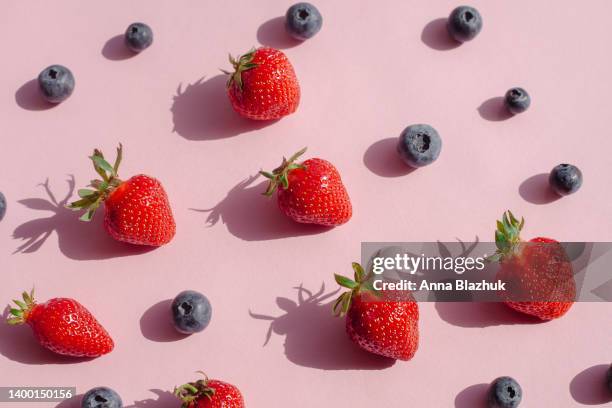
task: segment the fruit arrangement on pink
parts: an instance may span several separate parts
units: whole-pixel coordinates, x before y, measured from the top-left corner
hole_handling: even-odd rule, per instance
[[[160,247],[170,243],[182,233],[175,220],[171,203],[176,204],[168,195],[160,180],[142,173],[124,179],[119,172],[124,156],[123,145],[119,144],[114,161],[110,161],[96,148],[90,158],[98,178],[77,192],[78,198],[66,207],[83,213],[80,218],[84,223],[103,216],[103,229],[113,239],[127,245]],[[498,278],[515,283],[532,297],[548,301],[517,301],[510,298],[500,299],[513,311],[548,321],[562,317],[570,310],[576,298],[576,288],[570,263],[557,240],[539,237],[525,241],[519,236],[526,222],[507,210],[496,224],[495,237],[497,251],[488,261],[500,263]],[[419,305],[408,292],[376,291],[369,282],[369,272],[358,263],[352,263],[353,279],[337,274],[334,279],[346,292],[339,294],[329,313],[345,320],[346,336],[363,351],[391,360],[410,361],[419,350],[419,333],[427,332],[427,326],[419,323]],[[304,148],[287,158],[283,157],[277,168],[258,172],[268,183],[259,200],[274,200],[280,213],[296,223],[298,228],[306,228],[303,224],[313,224],[329,228],[340,227],[352,220],[354,208],[349,195],[351,185],[345,186],[340,169],[324,158],[308,157],[308,149]],[[302,91],[293,65],[283,51],[265,45],[229,59],[232,69],[227,70],[226,99],[216,103],[229,103],[237,114],[249,120],[270,124],[296,112],[300,106]],[[115,344],[111,336],[91,312],[75,299],[54,298],[42,303],[36,302],[33,291],[24,293],[11,309],[6,321],[10,325],[28,324],[40,345],[58,354],[73,357],[97,358],[112,352]],[[442,136],[429,124],[418,123],[407,126],[396,140],[395,151],[400,162],[409,169],[421,171],[445,157],[442,153]],[[245,406],[245,399],[237,387],[221,380],[210,379],[202,372],[202,378],[175,388],[173,394],[185,408],[239,408]],[[186,335],[196,335],[206,330],[212,320],[212,304],[205,295],[195,290],[185,290],[174,297],[165,316],[177,332]],[[38,75],[39,96],[50,103],[57,104],[79,96],[75,76],[71,70],[61,65],[50,65]],[[290,7],[285,14],[284,23],[288,34],[300,42],[315,36],[323,27],[323,16],[313,4],[299,3]],[[483,29],[483,17],[474,7],[462,6],[451,11],[447,23],[447,35],[458,43],[474,41]],[[528,400],[520,384],[500,367],[500,376],[490,383],[484,397],[489,407],[517,408],[523,399]],[[577,166],[563,163],[556,166],[550,171],[546,188],[560,197],[578,192],[583,182],[583,174]],[[153,29],[144,23],[133,23],[126,30],[124,36],[125,47],[136,54],[154,45]],[[81,407],[123,408],[123,403],[119,394],[111,388],[101,386],[90,390],[82,398]],[[508,89],[503,98],[503,106],[511,116],[533,109],[531,95],[521,87]],[[0,192],[0,221],[6,216],[6,198]],[[132,164],[138,168],[144,160],[126,152]],[[612,365],[605,380],[612,393]],[[97,316],[104,322],[113,316]]]

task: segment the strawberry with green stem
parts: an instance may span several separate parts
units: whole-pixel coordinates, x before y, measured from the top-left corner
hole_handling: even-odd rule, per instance
[[[410,360],[415,354],[418,348],[419,334],[418,326],[419,316],[418,305],[410,293],[398,291],[378,291],[374,289],[371,278],[366,273],[360,264],[353,262],[354,280],[340,275],[335,275],[336,282],[349,290],[338,297],[333,307],[334,313],[338,316],[346,316],[346,330],[350,339],[363,349],[372,353],[398,360]]]
[[[572,265],[563,247],[555,240],[549,238],[537,237],[526,242],[521,240],[520,233],[524,226],[524,217],[519,221],[511,211],[506,211],[498,222],[495,234],[497,252],[487,260],[501,263],[496,278],[508,283],[508,289],[501,294],[504,301],[511,308],[523,313],[537,317],[543,320],[549,320],[563,316],[573,304],[576,294],[576,289]]]
[[[87,309],[74,299],[66,298],[55,298],[41,304],[37,303],[34,299],[34,289],[30,293],[24,292],[22,296],[23,300],[13,300],[18,307],[10,309],[10,315],[7,319],[8,325],[28,324],[39,342],[42,346],[58,354],[76,357],[97,357],[111,352],[114,347],[113,341],[107,332]]]
[[[202,374],[204,378],[175,388],[174,395],[182,401],[182,408],[244,408],[244,400],[238,388],[231,384],[218,380],[208,378],[205,373],[199,371],[198,373]]]
[[[67,207],[77,211],[86,210],[80,220],[90,221],[101,204],[104,203],[105,211],[104,225],[107,232],[116,240],[140,245],[159,246],[166,244],[171,241],[175,234],[176,226],[167,195],[160,182],[156,179],[146,175],[137,175],[125,181],[118,178],[118,169],[123,156],[121,143],[117,149],[117,158],[112,166],[105,160],[101,150],[95,149],[91,158],[95,170],[101,178],[91,182],[92,189],[78,189],[79,200],[72,203]]]
[[[283,158],[281,165],[271,172],[259,172],[270,181],[264,195],[271,196],[276,192],[278,205],[281,211],[290,218],[297,222],[330,226],[338,226],[348,222],[352,215],[352,207],[350,199],[339,172],[331,162],[318,158],[311,158],[300,163],[296,161],[305,153],[306,147],[287,159]]]

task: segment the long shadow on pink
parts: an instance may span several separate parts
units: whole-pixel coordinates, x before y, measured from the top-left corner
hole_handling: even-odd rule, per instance
[[[47,196],[46,198],[30,198],[17,201],[22,205],[33,210],[45,212],[51,216],[34,219],[18,226],[13,233],[13,239],[24,241],[13,253],[33,253],[40,249],[53,233],[57,233],[60,252],[69,258],[76,260],[94,260],[141,254],[150,251],[153,247],[140,246],[123,243],[113,240],[106,232],[103,227],[104,208],[100,208],[91,222],[84,222],[79,220],[79,214],[65,207],[74,193],[75,187],[74,176],[69,177],[67,194],[59,201],[50,189],[48,180],[41,184]]]
[[[272,47],[278,49],[285,49],[295,47],[303,42],[295,39],[288,34],[285,28],[285,16],[280,16],[271,19],[263,23],[257,30],[257,38],[259,43],[265,46]]]
[[[173,300],[169,299],[157,303],[149,308],[143,315],[140,320],[140,328],[143,336],[152,341],[161,342],[170,342],[180,340],[188,336],[189,335],[179,333],[172,325],[171,305]]]
[[[230,190],[225,198],[212,208],[208,209],[191,209],[197,212],[209,213],[205,222],[210,226],[214,226],[220,221],[225,224],[229,232],[238,238],[247,241],[261,241],[316,234],[330,230],[329,227],[307,224],[301,224],[293,221],[281,213],[276,202],[276,197],[266,197],[262,195],[266,188],[266,182],[255,183],[259,176],[255,175],[243,180]]]
[[[355,370],[362,369],[367,370],[383,369],[393,365],[395,360],[372,354],[361,349],[346,336],[344,318],[337,318],[332,315],[332,304],[337,291],[326,293],[323,284],[320,290],[314,293],[300,286],[296,288],[298,290],[297,301],[282,297],[276,299],[277,306],[285,313],[278,316],[270,316],[249,312],[252,318],[270,322],[264,345],[268,343],[273,333],[285,337],[285,353],[289,361],[301,366],[327,370]]]
[[[448,32],[447,27],[448,18],[440,18],[430,21],[423,29],[421,35],[421,41],[429,47],[436,50],[443,51],[450,50],[459,47],[461,43],[453,39]]]
[[[41,346],[36,339],[31,329],[27,324],[14,326],[7,324],[6,320],[9,315],[10,306],[7,306],[0,320],[0,354],[11,360],[24,364],[33,365],[60,364],[72,364],[93,360],[90,358],[78,358],[56,354]]]
[[[56,404],[55,408],[80,408],[83,406],[81,405],[82,399],[84,394],[78,394],[74,396],[61,402],[57,405]]]
[[[607,387],[606,381],[609,364],[595,365],[584,370],[575,376],[570,383],[569,389],[572,396],[575,401],[581,404],[588,405],[603,405],[612,402],[612,393]]]
[[[363,161],[366,167],[372,172],[382,177],[397,177],[404,176],[416,170],[415,168],[411,167],[404,163],[397,152],[396,148],[398,143],[398,138],[386,138],[376,142],[369,147],[364,154]]]
[[[193,140],[212,140],[230,137],[260,129],[277,121],[257,121],[244,118],[234,111],[230,104],[227,94],[226,87],[227,75],[218,75],[206,80],[201,79],[184,87],[180,84],[173,99],[171,110],[173,117],[174,131],[186,139]]]
[[[519,195],[525,200],[533,204],[541,205],[550,203],[560,199],[560,196],[555,193],[551,188],[548,181],[550,175],[546,173],[542,173],[530,177],[523,181],[519,187]]]
[[[127,405],[126,408],[177,408],[181,407],[181,403],[179,399],[174,396],[171,392],[157,389],[151,389],[150,391],[156,395],[155,399],[151,398],[134,402],[132,405]]]
[[[454,403],[455,408],[487,408],[487,392],[489,385],[484,383],[469,386],[460,392],[456,397]]]

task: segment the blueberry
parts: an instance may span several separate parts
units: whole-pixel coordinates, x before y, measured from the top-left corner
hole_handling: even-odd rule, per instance
[[[611,393],[612,391],[612,363],[608,369],[607,374],[607,385]]]
[[[180,333],[189,334],[199,332],[204,330],[208,325],[211,319],[212,309],[209,300],[202,294],[195,291],[187,290],[178,294],[173,301],[171,309],[175,327]]]
[[[422,124],[410,125],[401,133],[397,147],[397,151],[401,158],[411,167],[423,167],[435,161],[440,154],[442,143],[441,139],[437,131],[429,125]]]
[[[7,202],[6,204],[6,199],[2,192],[0,192],[0,222],[4,217],[6,212]]]
[[[113,390],[107,387],[96,387],[85,393],[82,399],[81,408],[122,408],[123,404],[119,395]]]
[[[480,14],[475,8],[468,6],[459,6],[452,11],[448,19],[447,28],[450,35],[458,42],[464,42],[472,40],[481,31],[483,24],[482,18]]]
[[[505,95],[504,100],[505,104],[507,108],[512,114],[516,114],[521,113],[527,110],[531,103],[531,99],[529,94],[524,89],[519,87],[515,87],[508,90]]]
[[[51,65],[43,70],[38,77],[38,84],[43,96],[48,102],[55,103],[60,103],[69,97],[73,92],[75,85],[75,80],[71,71],[66,67],[59,65]]]
[[[309,3],[303,2],[292,5],[287,11],[285,25],[287,32],[296,39],[301,40],[305,40],[310,38],[317,34],[321,28],[323,21],[321,14],[315,6]]]
[[[125,33],[125,43],[128,48],[137,53],[142,51],[147,48],[152,44],[153,40],[153,33],[150,27],[143,23],[137,22],[129,25]]]
[[[582,172],[576,166],[569,164],[559,164],[552,169],[549,176],[549,184],[554,191],[561,196],[565,196],[577,192],[581,186],[583,179]]]
[[[515,408],[519,406],[522,398],[522,390],[517,381],[510,377],[499,377],[492,382],[489,388],[488,395],[488,408]]]

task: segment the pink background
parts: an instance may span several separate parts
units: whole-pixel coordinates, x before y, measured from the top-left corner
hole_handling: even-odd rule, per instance
[[[57,296],[77,297],[99,318],[115,339],[116,349],[109,355],[86,363],[59,358],[37,347],[26,327],[13,329],[0,324],[0,386],[76,385],[81,393],[94,386],[108,385],[122,394],[126,407],[178,407],[167,391],[196,377],[196,369],[240,386],[248,406],[473,407],[489,381],[500,375],[513,375],[524,386],[524,407],[568,407],[607,402],[598,382],[611,358],[610,304],[576,304],[563,319],[535,325],[497,305],[421,304],[421,345],[415,359],[388,367],[355,349],[345,336],[342,321],[330,318],[328,299],[298,302],[298,284],[314,293],[325,283],[325,294],[335,290],[332,273],[350,273],[350,262],[359,258],[360,241],[490,240],[496,219],[508,208],[526,217],[525,238],[541,234],[563,240],[611,241],[612,185],[610,119],[612,87],[609,25],[612,5],[609,1],[472,1],[484,17],[484,29],[476,40],[453,49],[440,22],[459,3],[452,1],[315,1],[326,21],[317,37],[300,45],[284,36],[281,18],[291,1],[64,1],[53,5],[40,1],[4,2],[0,20],[3,59],[0,89],[2,135],[0,188],[10,201],[7,216],[0,224],[1,301],[8,301],[35,284],[40,301]],[[87,157],[97,145],[110,155],[120,140],[125,146],[124,177],[141,172],[160,178],[170,197],[179,230],[171,245],[146,253],[112,242],[101,230],[100,217],[88,226],[60,206],[71,192],[67,179],[73,174],[78,189],[94,176]],[[261,197],[262,180],[239,184],[262,168],[274,168],[282,157],[308,145],[308,155],[329,159],[339,168],[352,199],[355,213],[349,224],[325,233],[289,222],[278,213],[273,202]],[[218,68],[228,68],[227,53],[238,54],[259,43],[283,48],[294,65],[303,90],[298,113],[270,125],[241,120],[229,108]],[[430,123],[441,133],[444,148],[436,164],[408,173],[395,157],[392,144],[403,128],[412,123]],[[187,287],[207,294],[214,308],[213,322],[204,333],[180,339],[167,324],[168,300]],[[66,65],[76,74],[76,91],[66,103],[50,109],[38,101],[33,80],[41,69],[54,62]],[[546,191],[544,174],[561,161],[580,166],[586,178],[579,194],[555,201]],[[132,21],[146,21],[155,31],[154,45],[140,55],[129,58],[118,37]],[[499,108],[499,98],[510,86],[527,88],[534,101],[528,113],[508,119]],[[275,316],[269,343],[263,347],[270,321],[250,317],[249,312]],[[46,180],[60,207],[53,206],[41,184]],[[79,406],[72,400],[58,405],[63,408]]]

